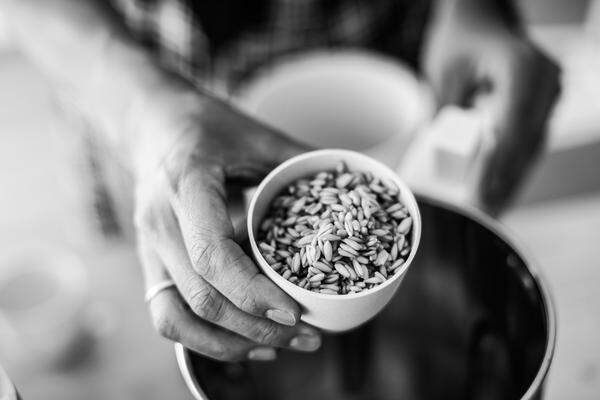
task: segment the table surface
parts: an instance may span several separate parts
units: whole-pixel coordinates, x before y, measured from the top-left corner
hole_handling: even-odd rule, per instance
[[[0,241],[7,246],[29,241],[45,241],[75,251],[84,261],[91,279],[90,297],[93,308],[103,310],[105,326],[88,358],[73,368],[25,370],[7,367],[25,399],[143,399],[190,398],[177,371],[171,344],[159,338],[152,329],[142,299],[141,278],[132,244],[124,242],[108,242],[98,235],[91,211],[89,193],[85,185],[83,162],[75,144],[55,132],[60,129],[42,80],[31,67],[14,55],[0,55],[0,182],[2,189],[0,200]],[[553,291],[559,320],[557,349],[547,388],[547,399],[593,399],[600,393],[600,312],[600,293],[597,289],[600,279],[600,192],[590,195],[533,204],[510,211],[502,220],[537,260]]]

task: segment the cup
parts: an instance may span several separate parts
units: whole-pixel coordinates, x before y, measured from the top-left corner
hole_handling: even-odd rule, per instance
[[[231,98],[238,107],[259,120],[278,129],[298,141],[317,148],[343,148],[364,152],[391,166],[396,166],[419,128],[429,121],[434,112],[434,103],[431,91],[409,67],[399,62],[369,52],[344,50],[340,51],[317,51],[291,56],[261,71]]]
[[[309,324],[330,332],[339,332],[349,330],[364,323],[379,313],[390,300],[400,285],[416,254],[421,236],[421,218],[415,197],[407,186],[394,171],[375,159],[354,151],[338,149],[324,149],[301,154],[286,161],[273,170],[259,185],[250,202],[247,223],[250,243],[255,260],[263,272],[278,286],[302,306],[302,320]],[[413,221],[411,240],[411,250],[405,263],[398,271],[383,283],[373,288],[357,293],[341,295],[334,295],[311,292],[288,281],[272,269],[259,250],[256,238],[258,229],[273,199],[285,188],[298,179],[312,175],[325,170],[333,170],[340,161],[344,162],[350,170],[365,172],[370,172],[376,177],[394,182],[400,190],[400,201],[406,206]]]

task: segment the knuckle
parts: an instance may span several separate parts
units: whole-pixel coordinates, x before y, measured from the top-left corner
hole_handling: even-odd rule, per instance
[[[194,245],[191,246],[191,252],[193,255],[193,264],[197,272],[207,280],[210,281],[216,276],[218,267],[215,261],[218,255],[221,250],[218,242],[201,240],[196,240]]]
[[[240,298],[238,306],[241,310],[252,314],[256,314],[258,310],[258,306],[256,300],[254,296],[249,288],[245,289],[247,290],[242,290],[242,293],[240,294]]]
[[[176,326],[167,313],[161,313],[154,314],[153,319],[153,324],[158,333],[162,336],[168,339],[175,341],[179,341],[179,335],[178,330]]]
[[[199,316],[204,319],[213,322],[220,321],[225,317],[226,307],[226,303],[219,294],[213,287],[207,285],[207,286],[201,289],[198,289],[191,294],[189,301],[190,308]]]
[[[280,336],[281,330],[273,323],[264,323],[256,325],[252,333],[252,339],[257,342],[262,344],[275,345],[279,344],[281,340]]]
[[[257,292],[254,290],[256,278],[261,275],[257,274],[239,288],[238,293],[238,300],[236,305],[242,310],[249,313],[254,314],[260,313],[259,306],[255,293]]]

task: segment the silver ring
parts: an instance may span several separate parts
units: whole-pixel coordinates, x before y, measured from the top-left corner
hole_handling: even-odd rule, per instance
[[[166,280],[161,281],[153,285],[149,288],[148,289],[145,294],[145,302],[149,302],[161,292],[172,287],[175,287],[175,283],[174,281],[170,279],[166,279]]]

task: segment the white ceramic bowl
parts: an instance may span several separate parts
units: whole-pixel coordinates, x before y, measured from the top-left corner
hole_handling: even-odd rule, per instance
[[[344,148],[364,152],[395,167],[402,158],[403,150],[407,148],[419,129],[431,119],[435,110],[435,104],[431,90],[425,82],[421,81],[409,67],[393,59],[376,54],[355,49],[304,52],[278,59],[262,68],[233,95],[233,100],[238,107],[255,118],[286,133],[290,137],[316,148]]]
[[[354,151],[337,149],[324,149],[301,154],[286,161],[273,170],[261,183],[252,197],[248,212],[248,230],[250,242],[255,260],[263,272],[283,290],[302,306],[302,320],[309,324],[328,331],[339,332],[349,330],[362,324],[378,314],[394,295],[417,252],[421,234],[421,218],[415,198],[411,191],[395,172],[380,162],[370,157]],[[326,170],[333,170],[339,161],[344,161],[350,170],[371,172],[375,176],[393,181],[399,187],[401,201],[407,208],[413,220],[411,251],[401,270],[385,282],[373,288],[359,293],[343,295],[333,295],[316,293],[302,288],[288,281],[271,268],[260,252],[255,238],[259,227],[272,201],[283,189],[296,180]]]

